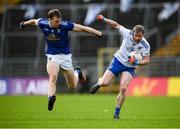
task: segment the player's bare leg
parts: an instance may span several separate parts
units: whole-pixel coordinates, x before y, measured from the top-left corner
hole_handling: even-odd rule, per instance
[[[113,73],[109,70],[106,70],[106,71],[103,76],[103,77],[98,80],[98,82],[91,87],[90,92],[92,94],[96,93],[101,86],[103,86],[101,87],[109,85],[110,81],[115,77]]]
[[[69,88],[74,89],[76,88],[79,81],[79,80],[86,81],[86,76],[81,70],[79,66],[74,69],[76,70],[63,70],[63,73],[65,77]]]
[[[128,86],[132,79],[132,75],[128,72],[122,72],[122,75],[120,81],[120,91],[117,97],[116,104],[116,106],[114,116],[115,119],[119,119],[119,116],[120,110],[125,100],[126,96],[126,91],[128,87]]]
[[[47,70],[49,77],[48,93],[48,110],[51,111],[53,109],[54,103],[56,100],[55,91],[56,93],[56,83],[59,70],[59,65],[54,62],[50,61],[48,61],[47,66]]]
[[[63,70],[63,73],[67,82],[69,88],[71,89],[75,89],[78,83],[79,79],[78,75],[79,77],[78,73],[74,72],[74,70]]]

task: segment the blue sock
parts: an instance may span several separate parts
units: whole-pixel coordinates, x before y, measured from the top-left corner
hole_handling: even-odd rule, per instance
[[[117,107],[115,109],[115,115],[119,115],[120,109],[121,108]]]

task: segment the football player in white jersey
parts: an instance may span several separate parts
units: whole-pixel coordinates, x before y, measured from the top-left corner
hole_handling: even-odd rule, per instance
[[[74,23],[74,22],[63,20],[60,11],[57,9],[53,9],[48,12],[48,19],[44,18],[35,19],[31,19],[27,21],[24,21],[20,23],[20,28],[22,29],[26,27],[24,26],[38,26],[44,34],[44,35],[46,42],[47,48],[46,52],[47,60],[47,72],[49,76],[48,98],[48,109],[49,111],[53,110],[53,107],[56,100],[56,95],[55,97],[56,89],[56,83],[58,75],[58,72],[61,70],[63,73],[67,82],[69,88],[73,89],[77,86],[79,79],[84,80],[82,81],[86,80],[86,78],[85,74],[81,71],[80,67],[73,68],[72,57],[70,47],[70,43],[68,33],[69,31],[84,32],[88,33],[95,36],[100,37],[102,36],[102,33],[99,31],[89,27]]]
[[[121,73],[120,84],[120,89],[119,93],[117,97],[115,110],[114,115],[114,119],[119,119],[119,116],[121,108],[124,102],[126,97],[126,93],[128,86],[130,83],[134,75],[134,71],[137,66],[142,65],[140,66],[147,65],[150,61],[150,48],[149,44],[144,37],[144,27],[141,25],[137,25],[133,27],[133,30],[130,30],[117,23],[117,22],[110,19],[106,18],[102,15],[98,15],[96,18],[98,21],[103,22],[118,30],[123,37],[123,40],[119,50],[114,54],[114,58],[102,77],[100,78],[99,79],[97,83],[91,87],[90,92],[92,94],[93,94],[102,86],[107,86],[110,82],[110,81]],[[132,51],[138,51],[142,54],[143,58],[142,61],[138,61],[133,57],[129,57],[129,56]]]

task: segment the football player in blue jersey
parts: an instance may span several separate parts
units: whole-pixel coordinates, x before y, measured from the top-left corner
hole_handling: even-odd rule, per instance
[[[79,66],[74,68],[73,69],[72,57],[69,45],[70,45],[70,42],[68,36],[68,31],[85,32],[91,34],[95,36],[99,37],[103,36],[101,32],[92,28],[78,24],[75,23],[70,21],[66,21],[62,20],[62,16],[59,10],[57,9],[53,9],[48,12],[48,19],[41,18],[37,19],[31,19],[27,21],[22,21],[20,24],[20,29],[26,28],[24,27],[27,26],[38,26],[44,34],[47,46],[46,54],[47,58],[47,72],[49,76],[48,97],[48,109],[49,111],[53,110],[53,107],[56,100],[55,91],[56,93],[56,83],[58,75],[59,70],[61,69],[66,79],[69,88],[74,89],[75,89],[78,83],[79,79],[83,81],[87,80],[85,75],[81,70]]]
[[[90,92],[92,94],[96,93],[100,87],[107,86],[111,81],[113,79],[121,74],[120,83],[120,90],[116,100],[116,105],[114,115],[114,119],[119,119],[119,116],[121,108],[124,102],[126,97],[126,93],[128,86],[130,83],[134,75],[134,71],[137,66],[142,65],[140,66],[147,65],[150,61],[150,46],[149,44],[144,37],[144,27],[141,25],[137,25],[133,27],[133,30],[128,29],[124,27],[115,21],[112,20],[104,17],[103,15],[98,15],[97,18],[98,21],[103,22],[109,25],[113,28],[118,30],[121,35],[123,36],[123,40],[121,44],[120,48],[114,55],[114,57],[111,63],[104,74],[98,81],[96,84],[91,87]],[[134,51],[137,51],[141,53],[144,59],[138,62],[133,55],[131,58],[130,53]]]

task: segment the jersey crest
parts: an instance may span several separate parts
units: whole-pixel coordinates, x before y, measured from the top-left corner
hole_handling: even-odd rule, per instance
[[[55,35],[56,34],[51,34],[47,36],[48,40],[54,40],[52,41],[59,40],[60,40],[60,37]]]

